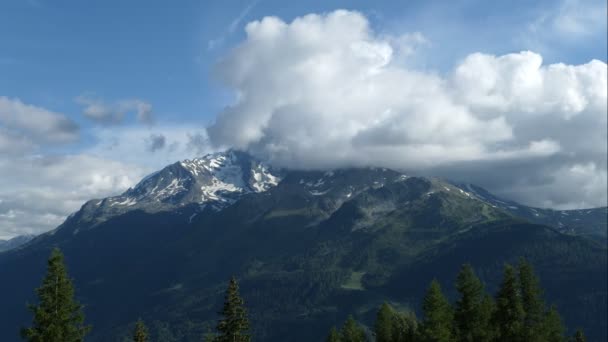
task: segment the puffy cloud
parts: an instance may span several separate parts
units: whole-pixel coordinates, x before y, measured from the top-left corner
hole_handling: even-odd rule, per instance
[[[0,126],[0,155],[5,154],[21,154],[25,152],[29,151],[35,148],[36,144],[32,141],[26,137],[15,132],[6,129]]]
[[[600,167],[595,162],[590,162],[585,164],[576,164],[564,166],[549,174],[553,179],[552,183],[524,188],[520,191],[531,197],[536,197],[535,201],[547,207],[567,209],[568,208],[589,208],[607,202],[607,194],[606,190],[608,187],[607,181],[608,177],[604,162],[604,168]],[[552,184],[562,184],[563,188],[555,188]]]
[[[56,157],[29,157],[6,159],[0,159],[0,239],[26,233],[40,233],[53,228],[60,224],[68,214],[76,210],[87,200],[117,194],[139,181],[149,170],[134,165],[83,154]]]
[[[583,65],[544,64],[540,55],[527,51],[499,56],[477,53],[469,55],[445,75],[413,69],[396,58],[413,52],[402,45],[427,43],[423,36],[411,35],[409,39],[396,39],[379,35],[372,31],[366,18],[361,13],[340,10],[324,15],[306,15],[287,23],[276,17],[267,17],[246,25],[246,39],[218,64],[217,71],[222,81],[237,93],[237,101],[221,113],[208,129],[208,135],[213,145],[247,149],[280,165],[291,167],[324,168],[359,165],[373,165],[441,174],[459,170],[465,164],[483,164],[484,171],[498,173],[526,163],[530,174],[543,169],[545,177],[525,177],[530,189],[542,178],[548,198],[529,196],[522,190],[514,196],[530,204],[565,206],[575,203],[604,206],[607,200],[596,192],[580,192],[566,201],[568,186],[562,185],[563,178],[548,176],[556,170],[571,170],[581,165],[596,165],[588,171],[599,176],[606,173],[606,63],[595,60]],[[545,169],[542,164],[550,159],[553,171]],[[490,189],[499,189],[498,185],[487,182]],[[506,184],[514,184],[518,180],[511,178]],[[591,176],[587,184],[597,184]]]
[[[145,175],[177,161],[212,152],[204,133],[191,125],[176,126],[166,125],[158,125],[153,127],[132,126],[112,127],[96,127],[91,131],[93,144],[76,154],[55,156],[43,155],[10,156],[0,157],[0,239],[7,238],[26,233],[40,233],[56,227],[64,221],[67,215],[75,211],[88,200],[95,198],[101,198],[121,193],[138,182]],[[0,129],[0,145],[3,136]]]
[[[166,144],[166,139],[164,135],[160,134],[151,134],[146,140],[148,144],[148,147],[149,151],[154,152],[158,150],[160,150],[164,148]]]
[[[132,99],[122,100],[110,103],[104,101],[98,98],[93,97],[89,95],[81,95],[76,98],[76,102],[84,106],[83,113],[86,117],[100,123],[109,125],[122,123],[128,113],[134,113],[138,122],[149,124],[153,123],[154,119],[152,111],[152,107],[149,103],[139,99]]]
[[[0,96],[0,153],[6,153],[17,154],[34,148],[40,144],[47,144],[64,143],[76,141],[79,137],[79,126],[63,114],[53,112],[44,108],[26,104],[19,99]]]

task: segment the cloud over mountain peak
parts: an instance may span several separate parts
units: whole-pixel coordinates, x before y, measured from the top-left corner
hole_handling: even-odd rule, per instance
[[[606,63],[596,60],[580,65],[544,64],[539,54],[528,51],[497,56],[483,53],[471,53],[446,74],[419,70],[408,65],[398,53],[407,49],[395,46],[395,39],[374,32],[365,16],[358,12],[340,10],[321,15],[314,14],[298,17],[289,23],[275,17],[267,17],[246,25],[246,38],[218,66],[218,72],[224,82],[238,94],[236,102],[223,111],[208,129],[209,140],[215,145],[247,149],[282,166],[314,168],[372,165],[403,169],[443,172],[457,164],[482,162],[496,165],[490,172],[502,172],[519,163],[533,163],[530,173],[544,173],[541,183],[554,182],[557,170],[571,170],[583,165],[593,165],[598,172],[605,172],[606,136]],[[606,195],[585,201],[599,205],[606,203]],[[585,133],[585,139],[571,132],[574,126]],[[533,186],[535,176],[518,180]]]

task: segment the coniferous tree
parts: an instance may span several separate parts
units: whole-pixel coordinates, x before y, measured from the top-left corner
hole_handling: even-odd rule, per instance
[[[84,325],[84,316],[81,305],[74,298],[74,290],[72,282],[68,275],[64,264],[63,255],[56,247],[52,252],[48,262],[47,273],[40,287],[36,291],[39,301],[39,305],[28,305],[29,309],[34,314],[32,327],[22,329],[22,335],[26,340],[34,342],[72,342],[83,341],[84,337],[90,330],[89,326]]]
[[[377,342],[394,342],[394,333],[393,335],[395,317],[395,313],[392,307],[388,304],[384,303],[380,308],[377,314],[375,325],[375,329],[376,339]]]
[[[483,306],[484,296],[484,286],[475,274],[472,268],[469,264],[464,264],[457,277],[456,286],[460,296],[456,303],[454,318],[456,337],[457,341],[476,342],[490,341],[491,337],[490,318]]]
[[[361,326],[356,322],[352,316],[349,316],[343,326],[341,330],[341,342],[365,342],[366,340],[365,332]]]
[[[418,329],[418,322],[414,313],[410,311],[404,312],[399,312],[395,311],[393,318],[393,342],[416,342],[419,334]]]
[[[421,336],[423,341],[428,342],[448,342],[454,340],[453,331],[453,311],[448,301],[443,294],[439,283],[436,279],[432,281],[423,302],[423,307],[424,319],[421,326]]]
[[[524,312],[523,331],[523,339],[530,342],[545,341],[545,332],[543,328],[543,323],[546,311],[546,306],[542,298],[542,291],[539,280],[534,273],[532,266],[522,258],[518,265],[521,299]]]
[[[141,318],[138,320],[135,325],[135,329],[133,337],[133,341],[136,342],[147,342],[148,340],[148,330],[145,324]]]
[[[586,342],[586,338],[582,330],[578,329],[575,333],[572,339],[573,342]]]
[[[501,286],[497,294],[496,301],[496,308],[493,322],[497,330],[498,335],[496,340],[500,342],[515,342],[524,341],[523,334],[524,312],[517,279],[515,271],[512,266],[507,264],[505,266],[503,278]]]
[[[486,319],[486,330],[485,335],[486,341],[494,341],[497,336],[497,330],[494,324],[492,324],[492,318],[495,314],[496,306],[492,296],[488,294],[485,294],[481,304],[481,316]]]
[[[341,342],[340,334],[338,332],[335,327],[332,327],[326,339],[326,342]]]
[[[249,323],[243,299],[239,296],[239,290],[237,281],[234,276],[230,280],[225,296],[225,301],[223,309],[220,313],[223,317],[218,323],[217,328],[219,335],[216,339],[217,342],[250,342],[250,336],[247,332],[249,329]]]
[[[412,341],[416,338],[418,331],[418,323],[415,315],[411,312],[398,312],[388,304],[384,303],[380,308],[377,314],[375,325],[376,342],[408,342]]]
[[[544,323],[544,329],[547,342],[561,342],[565,341],[564,334],[564,327],[560,316],[556,308],[552,306],[546,315]]]

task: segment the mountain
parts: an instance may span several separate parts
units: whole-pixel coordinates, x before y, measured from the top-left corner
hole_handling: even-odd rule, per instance
[[[121,340],[139,316],[148,322],[155,341],[198,341],[203,334],[214,329],[226,282],[232,274],[237,276],[248,307],[256,340],[271,341],[321,341],[331,325],[343,321],[350,312],[369,325],[379,304],[386,300],[419,311],[425,288],[434,277],[440,280],[453,300],[455,295],[451,285],[461,264],[469,261],[492,292],[498,287],[504,262],[514,262],[525,256],[536,268],[550,303],[556,303],[569,328],[583,327],[591,341],[606,341],[607,301],[607,250],[605,244],[516,216],[473,190],[437,179],[407,176],[399,172],[380,168],[343,169],[330,171],[275,170],[241,152],[231,151],[171,165],[147,178],[120,196],[88,202],[55,230],[33,240],[27,247],[0,254],[0,279],[10,279],[0,283],[0,341],[17,341],[18,327],[27,324],[31,318],[23,305],[34,300],[34,288],[39,285],[50,249],[57,245],[64,251],[70,274],[75,280],[78,297],[86,306],[87,319],[95,326],[89,341]]]
[[[0,252],[2,252],[10,250],[21,246],[32,240],[35,236],[36,235],[31,234],[27,234],[25,235],[20,235],[10,239],[6,240],[0,240]]]
[[[265,191],[272,187],[277,185],[281,178],[281,173],[252,158],[247,153],[231,150],[224,153],[211,154],[199,159],[186,160],[172,164],[142,179],[135,187],[128,190],[119,196],[90,200],[72,217],[67,220],[74,219],[87,224],[91,227],[112,217],[124,214],[131,211],[140,210],[149,213],[177,210],[187,206],[195,207],[194,215],[207,209],[218,211],[232,204],[245,194]]]
[[[520,217],[535,223],[547,225],[555,228],[562,232],[575,235],[583,235],[592,238],[605,241],[608,236],[608,224],[607,226],[608,207],[572,210],[557,210],[531,207],[523,205],[507,199],[500,198],[490,193],[486,190],[472,184],[456,184],[462,189],[467,191],[479,199],[508,212],[515,216]]]

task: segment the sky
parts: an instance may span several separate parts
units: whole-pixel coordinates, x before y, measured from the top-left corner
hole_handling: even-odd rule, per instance
[[[27,233],[40,233],[54,228],[89,199],[119,194],[148,174],[178,160],[199,157],[209,152],[232,148],[246,150],[280,167],[314,169],[359,166],[378,166],[479,184],[495,193],[528,205],[560,209],[606,206],[607,98],[607,11],[605,1],[587,0],[537,1],[327,1],[286,2],[277,0],[229,1],[149,1],[2,0],[0,4],[0,239]]]

